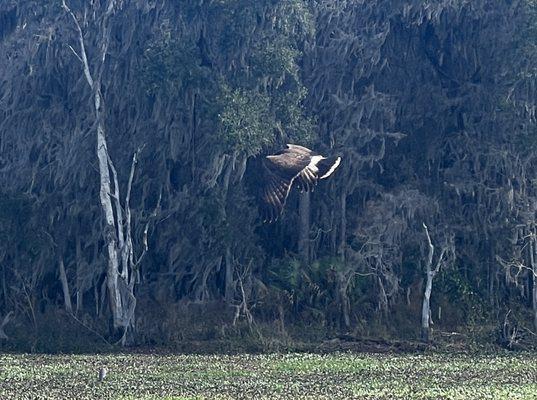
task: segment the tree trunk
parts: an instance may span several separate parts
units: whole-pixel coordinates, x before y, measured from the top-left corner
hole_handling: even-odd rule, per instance
[[[432,290],[432,283],[434,275],[431,269],[429,264],[427,270],[427,274],[426,287],[422,306],[421,329],[421,339],[425,342],[429,342],[430,337],[430,298]]]
[[[535,236],[535,232],[532,232],[530,242],[530,247],[529,251],[530,253],[530,259],[532,282],[532,305],[534,329],[537,331],[537,275],[536,277],[537,271],[537,266],[535,265],[536,259],[536,255],[537,247],[535,242],[537,239]]]
[[[310,249],[310,240],[309,236],[310,230],[310,192],[304,192],[300,193],[299,200],[299,216],[300,220],[299,235],[298,250],[299,248],[299,255],[302,262],[307,265],[309,263]]]
[[[4,306],[7,310],[8,304],[8,297],[7,286],[5,270],[5,266],[2,262],[2,288],[4,300]]]
[[[445,250],[444,248],[433,271],[432,267],[435,248],[432,243],[427,226],[423,222],[423,225],[426,235],[428,246],[428,253],[426,263],[426,284],[422,306],[421,327],[421,340],[428,343],[430,339],[430,322],[431,318],[430,303],[430,299],[432,291],[432,287],[433,279],[440,267]]]
[[[93,103],[95,115],[96,135],[96,151],[98,162],[100,191],[99,197],[105,224],[103,232],[103,236],[108,255],[108,264],[106,272],[106,284],[109,297],[109,303],[114,329],[123,329],[123,334],[120,343],[125,344],[127,329],[133,324],[136,301],[134,294],[134,276],[129,276],[135,266],[132,254],[132,242],[125,244],[123,228],[127,230],[127,235],[130,239],[130,229],[129,200],[137,153],[133,158],[125,202],[125,208],[127,212],[127,218],[123,219],[117,173],[110,157],[107,146],[101,83],[111,33],[110,20],[115,11],[115,0],[109,0],[105,11],[99,18],[99,26],[100,34],[98,46],[100,52],[97,56],[94,65],[89,62],[82,28],[77,17],[67,5],[66,0],[62,0],[63,9],[71,16],[78,33],[79,49],[78,59],[82,62],[84,76],[93,94]],[[113,172],[114,182],[114,192],[109,172]],[[116,216],[114,212],[112,196],[116,203]],[[119,271],[121,262],[123,269]]]
[[[537,331],[537,278],[536,273],[537,273],[534,269],[532,272],[533,281],[532,296],[532,305],[534,320],[534,330]]]
[[[231,303],[235,296],[235,288],[233,276],[234,275],[233,260],[229,246],[226,247],[225,262],[225,300],[227,303]]]
[[[342,327],[347,329],[350,328],[350,303],[349,298],[347,292],[349,284],[349,279],[344,272],[339,272],[337,275],[337,286],[339,301],[341,308],[341,317]]]
[[[72,314],[72,305],[70,296],[70,292],[67,278],[64,263],[63,257],[59,256],[59,269],[60,281],[61,281],[64,300],[64,303],[65,309],[68,313]]]
[[[107,275],[106,279],[114,328],[124,327],[125,323],[122,319],[123,309],[118,283],[119,267],[119,259],[116,227],[111,196],[111,185],[108,160],[109,159],[104,126],[100,112],[101,109],[100,88],[95,89],[95,108],[98,120],[97,131],[97,152],[100,180],[100,188],[99,197],[105,220],[104,237],[108,254],[108,260]]]
[[[495,296],[494,292],[495,288],[494,283],[496,271],[496,264],[490,260],[494,260],[494,250],[491,245],[490,247],[489,245],[489,255],[490,253],[488,264],[488,282],[489,300],[491,308],[492,309],[494,309],[495,303]]]
[[[235,296],[234,273],[233,257],[232,254],[230,244],[226,245],[224,261],[225,261],[225,275],[224,296],[226,303],[231,303]],[[227,216],[229,187],[233,170],[234,170],[238,153],[234,152],[228,163],[223,179],[224,214]]]
[[[75,313],[78,314],[81,310],[83,306],[83,290],[81,289],[82,285],[82,273],[81,269],[82,261],[82,253],[80,236],[77,234],[76,243],[76,301],[76,306]]]
[[[341,261],[345,262],[346,256],[346,228],[347,224],[346,211],[346,206],[347,192],[345,189],[341,195],[341,206],[340,210],[341,214],[340,225],[340,237],[338,251],[339,256]]]

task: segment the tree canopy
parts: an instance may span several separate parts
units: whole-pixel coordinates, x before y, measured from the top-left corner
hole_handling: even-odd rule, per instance
[[[12,313],[4,328],[8,345],[46,347],[46,332],[67,317],[75,330],[111,341],[168,344],[194,338],[216,339],[245,332],[255,335],[317,340],[341,333],[411,339],[418,338],[428,276],[432,283],[427,317],[438,331],[470,332],[489,341],[511,346],[531,340],[537,330],[537,193],[535,189],[537,24],[536,3],[531,0],[370,0],[190,0],[24,1],[7,0],[0,4],[0,318]],[[343,157],[339,171],[307,197],[292,191],[281,222],[267,225],[261,222],[256,200],[260,158],[290,142]],[[113,293],[135,311],[124,321],[122,334],[107,327],[114,312]],[[117,291],[111,289],[110,251],[118,248]],[[106,222],[102,193],[104,172],[109,176],[107,200],[114,223]],[[100,129],[107,153],[97,145]],[[88,70],[95,85],[88,85]]]

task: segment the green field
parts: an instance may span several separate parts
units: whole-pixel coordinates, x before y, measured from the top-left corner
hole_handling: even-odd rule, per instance
[[[0,399],[236,399],[282,398],[341,399],[537,399],[537,354],[470,355],[428,354],[368,354],[338,353],[333,354],[206,355],[135,354],[85,355],[48,355],[6,354],[0,355]],[[104,367],[108,371],[104,381],[98,382],[98,371]]]

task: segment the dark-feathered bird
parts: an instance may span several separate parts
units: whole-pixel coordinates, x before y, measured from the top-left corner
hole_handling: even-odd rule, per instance
[[[329,157],[325,157],[316,153],[309,149],[299,145],[287,144],[287,148],[280,151],[275,154],[267,156],[263,159],[262,165],[263,173],[263,185],[260,195],[262,213],[265,222],[273,222],[280,216],[283,210],[290,190],[294,182],[301,191],[312,191],[317,183],[318,179],[324,179],[328,177],[334,172],[341,162],[341,157],[337,156]]]

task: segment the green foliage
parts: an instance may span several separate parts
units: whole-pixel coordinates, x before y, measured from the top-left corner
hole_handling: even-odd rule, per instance
[[[460,267],[442,271],[436,284],[440,293],[439,296],[444,296],[445,305],[449,308],[453,308],[455,315],[451,317],[453,321],[458,321],[463,320],[472,324],[481,324],[487,319],[487,308],[484,303],[482,294],[476,292],[471,282],[468,281],[461,272]],[[457,307],[449,307],[455,305]]]
[[[252,30],[258,23],[258,18],[268,18],[264,2],[255,3],[254,8],[249,1],[220,1],[212,4],[206,12],[210,23],[208,35],[214,35],[219,54],[231,57],[238,51],[237,44],[245,46],[246,57],[242,54],[236,54],[237,59],[227,60],[235,67],[222,69],[217,60],[208,60],[209,55],[202,55],[203,47],[193,36],[178,33],[166,24],[149,43],[144,50],[140,75],[141,82],[147,94],[172,97],[191,91],[202,94],[204,105],[197,110],[202,119],[212,119],[214,113],[219,125],[217,141],[222,144],[226,152],[243,152],[249,155],[255,155],[271,146],[276,140],[295,141],[307,144],[311,143],[314,130],[313,120],[308,116],[302,105],[307,92],[300,78],[298,62],[301,54],[296,45],[311,33],[311,19],[304,4],[300,1],[283,1],[274,12],[278,13],[277,25],[269,29],[264,26],[262,32],[252,36]],[[188,8],[189,18],[195,18],[198,11],[194,8]]]
[[[302,0],[261,0],[257,1],[247,0],[223,0],[214,2],[209,6],[207,12],[208,18],[212,24],[211,28],[221,29],[221,35],[217,38],[220,49],[236,50],[237,45],[261,39],[276,40],[284,39],[295,46],[314,35],[315,22],[309,6]],[[255,32],[259,35],[251,35],[261,23],[263,30]]]
[[[267,284],[279,290],[284,290],[288,292],[294,292],[299,287],[300,281],[300,277],[302,268],[299,260],[291,257],[287,257],[281,260],[275,259],[272,260],[266,274],[267,274]]]
[[[201,66],[201,60],[200,49],[190,42],[188,38],[173,38],[171,32],[163,32],[152,40],[144,50],[141,67],[141,80],[147,94],[172,96],[177,95],[188,89],[209,90],[211,86],[210,69]]]
[[[272,78],[276,80],[275,86],[277,87],[283,84],[287,75],[297,81],[299,78],[299,68],[296,61],[300,54],[298,50],[292,47],[284,40],[279,39],[275,41],[268,41],[259,43],[252,53],[250,60],[252,72],[254,79],[262,79],[266,77]]]
[[[270,101],[268,96],[252,90],[231,90],[224,84],[220,100],[222,110],[218,115],[221,128],[220,133],[221,139],[231,151],[242,151],[249,155],[253,155],[257,154],[264,148],[268,147],[274,140],[272,133],[273,127],[269,109]]]
[[[269,289],[280,294],[277,298],[285,309],[295,314],[293,321],[307,324],[312,329],[307,335],[299,334],[303,337],[317,337],[323,335],[327,325],[331,323],[334,316],[330,314],[334,311],[331,307],[336,297],[336,271],[338,267],[338,260],[330,257],[321,259],[305,265],[297,258],[288,256],[281,259],[272,259],[267,269],[265,281]],[[296,328],[300,331],[299,324],[289,329]]]
[[[285,22],[275,30],[280,33],[275,38],[273,32],[263,32],[258,40],[247,37],[241,39],[253,42],[249,46],[245,65],[233,74],[226,74],[220,88],[221,95],[219,100],[221,110],[219,117],[223,141],[233,150],[245,152],[249,155],[254,155],[269,147],[277,140],[293,141],[310,144],[314,130],[314,125],[312,120],[304,109],[303,104],[307,91],[301,80],[298,63],[301,56],[296,44],[301,36]],[[252,25],[257,23],[251,11],[235,10],[232,12],[234,24],[225,31],[224,40],[220,45],[225,49],[233,46],[234,40],[228,38],[235,33],[237,20],[247,19]],[[306,22],[301,20],[293,20],[297,24]],[[287,20],[288,16],[282,18]]]
[[[288,256],[282,259],[273,259],[270,264],[267,270],[267,282],[271,287],[291,293],[296,293],[297,298],[301,301],[306,301],[310,306],[318,306],[318,300],[326,295],[326,290],[329,290],[333,282],[333,276],[334,266],[338,264],[331,258],[317,260],[304,266],[298,258]]]

